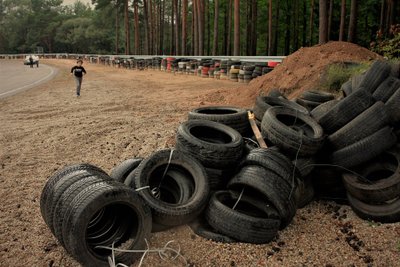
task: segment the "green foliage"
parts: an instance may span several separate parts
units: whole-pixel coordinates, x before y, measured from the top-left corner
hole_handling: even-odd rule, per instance
[[[377,42],[372,43],[371,47],[373,51],[386,57],[390,59],[400,58],[400,25],[393,25],[391,28],[392,37],[390,38],[382,39],[378,37],[378,38]]]
[[[332,64],[327,67],[321,86],[326,90],[336,92],[340,89],[342,84],[349,80],[353,75],[360,74],[368,68],[368,64],[352,64],[341,63],[339,64]]]

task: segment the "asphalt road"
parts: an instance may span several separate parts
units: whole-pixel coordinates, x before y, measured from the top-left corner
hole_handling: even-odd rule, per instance
[[[38,69],[34,64],[34,68],[30,68],[30,66],[24,65],[22,60],[0,60],[0,98],[4,98],[36,86],[53,78],[57,74],[57,69],[44,64],[40,64]]]

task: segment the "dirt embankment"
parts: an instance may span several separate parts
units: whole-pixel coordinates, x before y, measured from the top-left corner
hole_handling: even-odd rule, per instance
[[[334,63],[347,62],[366,62],[381,58],[379,55],[355,44],[344,42],[330,42],[323,45],[318,45],[311,47],[304,47],[289,56],[271,72],[254,80],[251,81],[249,85],[240,87],[234,90],[217,92],[225,96],[224,102],[239,106],[252,107],[257,96],[261,94],[267,94],[271,89],[276,88],[283,92],[291,98],[298,96],[305,90],[313,89],[318,85],[322,75],[327,66]]]

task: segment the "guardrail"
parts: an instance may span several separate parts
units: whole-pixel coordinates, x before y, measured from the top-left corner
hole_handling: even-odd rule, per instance
[[[285,56],[183,56],[161,55],[115,55],[111,54],[107,55],[93,54],[86,54],[64,53],[47,53],[45,54],[36,54],[43,58],[66,58],[71,59],[82,58],[86,59],[103,57],[107,57],[111,59],[117,58],[128,59],[126,58],[144,59],[148,59],[157,57],[161,58],[165,58],[172,57],[178,59],[180,58],[195,59],[199,60],[204,59],[229,60],[247,62],[266,62],[271,61],[278,62],[282,62]],[[0,59],[24,59],[26,55],[30,55],[30,53],[26,53],[24,54],[0,54]]]

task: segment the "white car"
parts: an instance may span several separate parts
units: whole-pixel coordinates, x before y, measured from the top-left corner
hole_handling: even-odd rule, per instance
[[[24,61],[24,65],[37,65],[35,66],[39,67],[39,57],[35,55],[29,55],[25,57]],[[30,58],[32,58],[32,63],[30,59]]]

